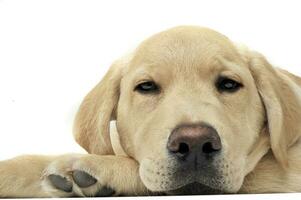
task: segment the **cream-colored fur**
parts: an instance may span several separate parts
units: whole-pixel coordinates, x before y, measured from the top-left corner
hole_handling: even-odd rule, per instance
[[[90,153],[86,155],[73,154],[58,156],[23,156],[0,162],[0,196],[5,197],[92,196],[100,187],[107,186],[116,189],[116,194],[135,195],[162,194],[177,194],[187,185],[195,182],[225,193],[301,192],[301,144],[299,140],[301,132],[301,78],[274,67],[260,54],[235,44],[226,37],[210,29],[191,26],[181,26],[157,34],[146,40],[131,54],[115,62],[102,80],[85,98],[75,119],[74,134],[76,141]],[[179,165],[166,151],[167,140],[173,128],[184,123],[198,123],[205,122],[215,127],[221,139],[223,148],[222,154],[213,164],[219,173],[218,177],[207,175],[200,172],[180,171]],[[85,188],[78,188],[75,183],[71,193],[67,193],[54,188],[47,178],[49,174],[58,174],[73,182],[71,174],[73,170],[84,170],[99,180],[95,185]],[[235,93],[219,93],[215,87],[215,80],[222,75],[242,83],[243,87]],[[140,94],[134,90],[136,85],[149,79],[160,85],[160,93],[147,95]]]

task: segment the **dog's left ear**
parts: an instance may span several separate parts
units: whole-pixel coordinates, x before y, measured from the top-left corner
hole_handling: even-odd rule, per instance
[[[297,140],[301,134],[301,89],[299,85],[301,84],[301,78],[293,75],[286,71],[274,68],[266,59],[264,56],[256,52],[247,51],[243,54],[249,65],[250,70],[265,108],[267,121],[267,128],[270,135],[270,140],[271,148],[276,159],[284,168],[288,167],[287,151]]]

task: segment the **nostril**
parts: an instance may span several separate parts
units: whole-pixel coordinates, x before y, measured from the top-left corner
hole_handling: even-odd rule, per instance
[[[179,146],[178,152],[176,152],[183,155],[187,155],[185,154],[189,153],[189,148],[188,144],[184,143],[180,143]]]
[[[205,144],[204,142],[202,149],[203,153],[208,154],[215,152],[220,150],[220,148],[214,148],[212,143],[210,142],[206,142]]]

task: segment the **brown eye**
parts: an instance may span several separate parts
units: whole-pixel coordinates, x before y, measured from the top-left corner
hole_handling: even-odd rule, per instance
[[[228,78],[224,77],[219,77],[216,83],[216,89],[217,87],[218,91],[223,92],[228,92],[230,93],[235,92],[241,88],[242,86],[242,84],[238,82]]]
[[[145,94],[150,93],[155,93],[159,91],[159,87],[157,86],[155,82],[151,81],[147,81],[139,84],[135,87],[135,91],[139,91],[137,92]]]

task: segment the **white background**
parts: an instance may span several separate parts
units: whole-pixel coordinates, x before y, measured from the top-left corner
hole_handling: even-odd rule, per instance
[[[212,0],[208,1],[174,0],[126,0],[91,1],[41,0],[31,1],[0,0],[0,160],[9,158],[21,154],[58,154],[70,152],[84,152],[74,141],[72,135],[72,122],[79,104],[84,96],[102,77],[112,62],[121,55],[134,48],[140,41],[157,32],[178,25],[198,25],[210,27],[223,33],[235,41],[241,42],[263,53],[275,64],[301,76],[301,21],[301,13],[298,1],[266,1],[258,0],[246,1],[232,0],[222,1]]]

